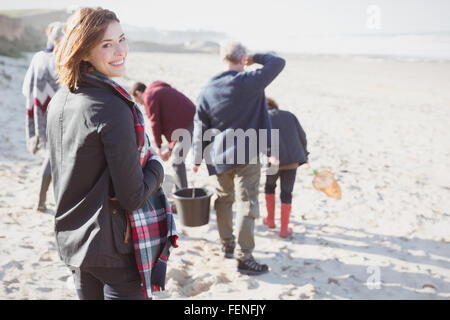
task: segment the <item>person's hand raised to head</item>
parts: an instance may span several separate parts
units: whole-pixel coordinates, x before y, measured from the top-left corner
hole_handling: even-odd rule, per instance
[[[253,55],[249,54],[251,55],[247,55],[245,59],[245,64],[246,66],[250,66],[250,65],[254,64],[253,57]]]

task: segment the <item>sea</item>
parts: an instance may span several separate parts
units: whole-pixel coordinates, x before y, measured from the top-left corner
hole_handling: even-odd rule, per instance
[[[288,40],[279,38],[279,42],[273,41],[268,46],[262,46],[258,43],[252,43],[252,40],[246,41],[254,51],[265,50],[283,53],[307,56],[321,56],[326,57],[330,56],[349,57],[364,57],[393,60],[416,61],[450,61],[450,32],[448,33],[401,34],[368,34],[316,35],[305,35],[291,36]]]

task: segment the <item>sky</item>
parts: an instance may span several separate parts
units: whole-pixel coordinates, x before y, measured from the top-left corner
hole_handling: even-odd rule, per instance
[[[162,30],[212,30],[226,33],[231,37],[256,46],[263,46],[266,42],[277,46],[286,47],[291,42],[297,42],[304,37],[327,37],[346,34],[360,35],[401,34],[411,34],[437,32],[450,34],[450,0],[280,0],[229,0],[225,1],[205,0],[148,0],[144,1],[130,0],[60,0],[56,1],[44,0],[17,0],[11,1],[1,0],[0,9],[23,9],[42,8],[59,9],[74,6],[100,6],[114,11],[122,22],[130,25],[152,27]]]
[[[161,29],[172,30],[195,29],[204,29],[234,33],[246,32],[250,31],[278,34],[282,31],[297,34],[361,33],[369,31],[366,24],[368,17],[367,8],[374,5],[379,7],[381,19],[381,32],[411,32],[450,31],[450,1],[446,0],[284,0],[275,1],[271,0],[229,0],[225,1],[203,0],[191,0],[187,1],[177,0],[148,0],[144,1],[130,0],[38,0],[17,0],[11,1],[1,0],[0,9],[65,8],[72,6],[100,6],[115,11],[122,22],[139,26],[151,26]]]

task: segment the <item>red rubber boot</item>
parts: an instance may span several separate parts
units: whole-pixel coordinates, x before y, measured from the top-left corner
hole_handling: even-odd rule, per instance
[[[274,213],[275,215],[275,194],[265,194],[267,213],[267,217],[263,218],[263,224],[269,227],[270,228],[275,228]]]
[[[279,234],[281,238],[285,238],[292,234],[293,232],[292,228],[288,228],[289,221],[291,212],[291,206],[293,205],[286,203],[281,203],[281,216],[280,220],[281,220],[280,234]]]

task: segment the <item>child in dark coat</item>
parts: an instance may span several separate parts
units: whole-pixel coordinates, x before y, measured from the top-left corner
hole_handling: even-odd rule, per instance
[[[273,129],[279,129],[279,165],[279,169],[277,173],[272,175],[266,175],[265,194],[267,215],[262,222],[270,228],[275,228],[274,213],[275,215],[275,193],[276,183],[278,179],[280,180],[281,194],[280,192],[281,206],[281,215],[280,220],[281,224],[279,237],[285,238],[292,234],[292,229],[288,227],[292,204],[292,193],[295,181],[297,168],[308,161],[308,156],[306,135],[298,120],[295,115],[288,111],[280,110],[277,103],[272,98],[266,98]]]

